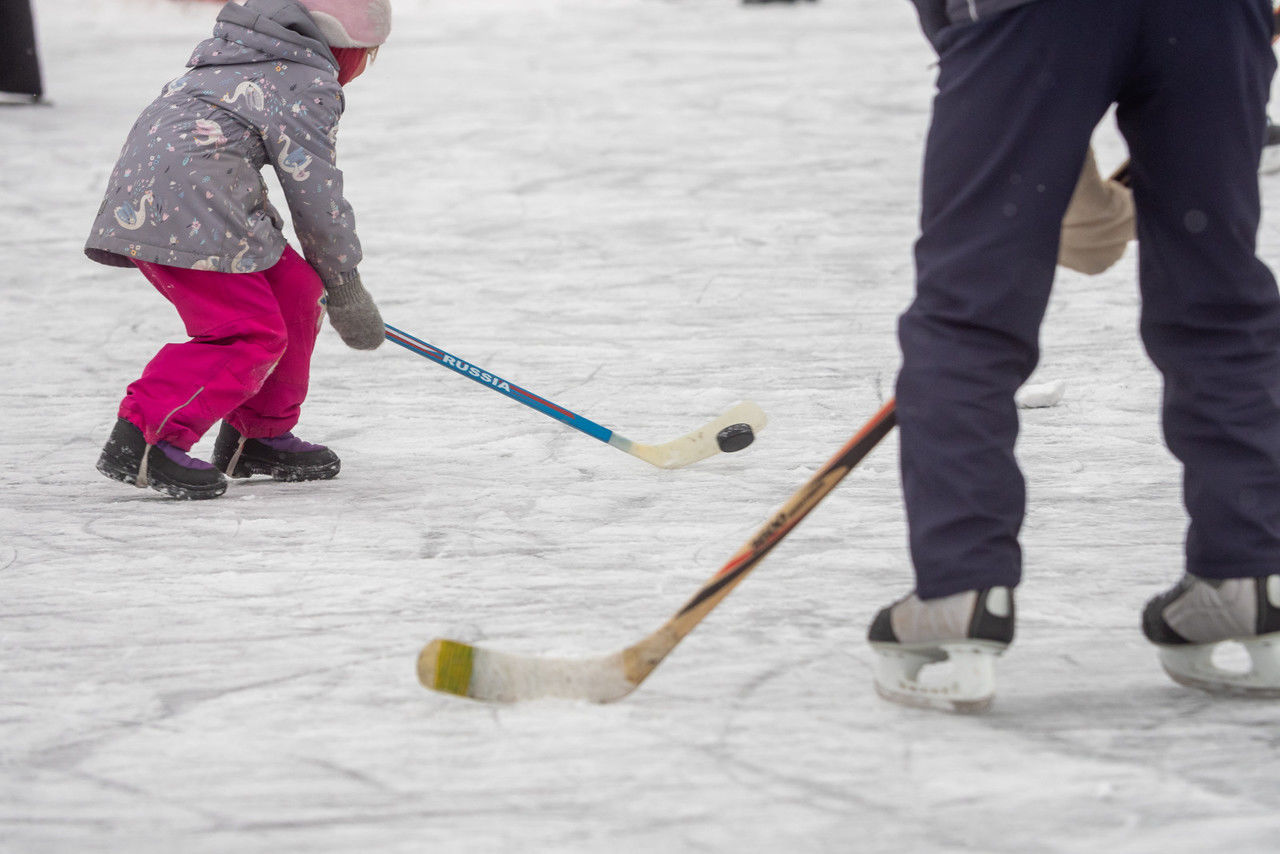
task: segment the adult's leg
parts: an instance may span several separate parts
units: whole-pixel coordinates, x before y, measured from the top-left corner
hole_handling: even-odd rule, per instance
[[[1062,218],[1081,169],[1092,131],[1111,103],[1123,64],[1119,48],[1137,20],[1137,0],[1041,0],[977,23],[952,26],[939,35],[940,73],[925,154],[921,235],[916,246],[917,296],[898,324],[903,363],[897,385],[902,474],[918,595],[927,599],[990,586],[1014,586],[1020,581],[1021,555],[1017,538],[1024,512],[1025,487],[1013,453],[1018,424],[1014,393],[1030,374],[1038,360],[1038,333],[1055,271]]]
[[[1257,169],[1266,129],[1265,109],[1275,62],[1270,45],[1271,17],[1267,0],[1163,0],[1149,3],[1143,30],[1143,61],[1121,95],[1117,116],[1132,151],[1143,306],[1141,328],[1146,348],[1164,377],[1163,423],[1168,446],[1184,466],[1184,498],[1190,518],[1186,547],[1188,572],[1209,579],[1268,575],[1280,570],[1280,299],[1274,278],[1255,253],[1260,207]]]
[[[286,247],[279,262],[263,273],[282,314],[287,336],[287,344],[274,370],[262,385],[259,391],[226,416],[226,421],[242,435],[251,438],[274,437],[291,430],[298,422],[301,406],[307,395],[311,360],[323,315],[320,300],[323,294],[323,282],[309,263],[290,247]]]
[[[118,414],[139,427],[149,445],[162,439],[185,451],[190,449],[213,424],[259,390],[285,349],[285,324],[267,279],[259,273],[235,274],[186,269],[138,261],[142,273],[177,309],[191,341],[165,345],[145,368],[141,377],[129,385]]]

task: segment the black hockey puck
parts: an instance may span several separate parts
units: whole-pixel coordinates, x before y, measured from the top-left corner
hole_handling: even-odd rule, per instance
[[[735,452],[750,446],[754,440],[754,433],[751,425],[744,423],[738,423],[727,426],[716,434],[717,444],[722,452]]]

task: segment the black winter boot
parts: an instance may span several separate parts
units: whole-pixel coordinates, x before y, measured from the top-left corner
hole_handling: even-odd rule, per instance
[[[140,487],[149,487],[179,499],[190,500],[215,498],[223,494],[227,487],[226,478],[210,464],[193,458],[163,439],[154,445],[147,445],[141,430],[125,418],[119,418],[101,453],[96,467],[104,476]]]
[[[234,478],[246,478],[254,474],[269,474],[274,480],[292,482],[331,479],[340,472],[340,460],[336,454],[325,446],[306,442],[287,432],[275,437],[247,439],[228,423],[223,422],[213,450],[213,464],[221,471]]]

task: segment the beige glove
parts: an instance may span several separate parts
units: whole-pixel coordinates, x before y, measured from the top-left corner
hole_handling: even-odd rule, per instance
[[[1083,169],[1063,220],[1058,264],[1092,276],[1105,271],[1122,256],[1129,241],[1134,239],[1134,210],[1131,190],[1116,182],[1102,179],[1091,147],[1089,148]]]

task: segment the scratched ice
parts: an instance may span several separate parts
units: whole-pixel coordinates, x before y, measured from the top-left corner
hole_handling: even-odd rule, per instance
[[[898,359],[893,324],[909,299],[920,151],[935,70],[908,3],[846,0],[744,7],[734,0],[396,0],[396,32],[368,75],[352,85],[339,150],[368,256],[361,270],[389,322],[643,442],[667,441],[748,397],[772,417],[754,447],[676,471],[657,470],[394,346],[357,354],[324,331],[300,435],[329,443],[344,457],[340,478],[312,486],[237,481],[219,501],[182,505],[102,479],[92,468],[123,388],[158,346],[183,336],[175,315],[138,275],[91,265],[79,252],[113,159],[136,112],[178,72],[218,6],[144,0],[35,0],[49,107],[0,109],[0,307],[0,852],[671,852],[1273,852],[1280,825],[1280,705],[1213,700],[1167,681],[1136,627],[1142,602],[1178,574],[1183,525],[1177,467],[1158,438],[1158,383],[1138,344],[1132,255],[1103,277],[1059,276],[1036,382],[1065,384],[1058,404],[1026,410],[1020,447],[1031,490],[1019,640],[1001,664],[998,703],[985,718],[948,717],[889,706],[873,695],[864,629],[875,609],[909,585],[893,440],[876,451],[630,698],[609,707],[555,701],[493,708],[424,691],[413,678],[418,648],[440,634],[520,653],[596,656],[628,645],[667,618],[889,394]],[[1280,261],[1279,178],[1266,177],[1262,255]],[[1110,119],[1096,134],[1104,169],[1125,156]]]

